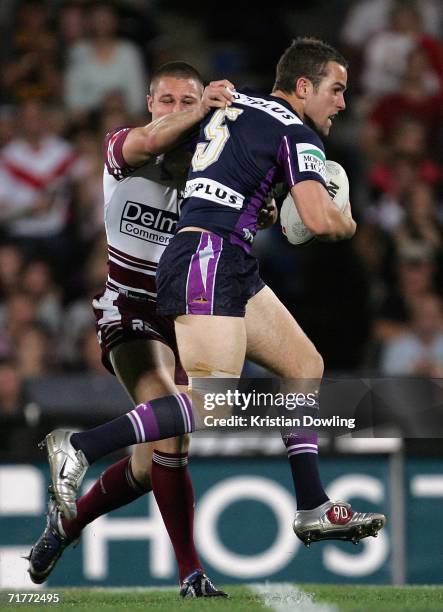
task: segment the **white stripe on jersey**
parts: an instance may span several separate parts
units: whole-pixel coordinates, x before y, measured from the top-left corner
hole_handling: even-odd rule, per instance
[[[123,130],[120,130],[117,132],[110,138],[108,146],[108,160],[111,166],[118,170],[122,170],[121,169],[116,160],[114,154],[114,146],[117,139]]]
[[[119,251],[110,245],[108,245],[108,250],[111,255],[113,255],[116,259],[120,259],[124,262],[128,262],[136,266],[140,266],[140,268],[150,269],[156,271],[158,263],[154,262],[144,261],[135,261],[138,259],[126,253],[119,252]]]
[[[116,264],[121,267],[149,276],[154,276],[155,278],[155,271],[137,267],[134,267],[137,265],[129,265],[121,261],[110,255],[109,255],[108,259]],[[112,278],[113,282],[117,282],[114,278],[113,280]]]
[[[112,280],[112,283],[122,289],[129,291],[151,296],[151,297],[156,298],[157,294],[156,292],[154,293],[138,287],[134,287],[127,285],[124,284],[108,277],[108,280]]]
[[[285,136],[284,139],[286,149],[288,158],[288,166],[292,185],[295,185],[295,182],[292,170],[291,159],[291,154],[288,141],[287,136]]]

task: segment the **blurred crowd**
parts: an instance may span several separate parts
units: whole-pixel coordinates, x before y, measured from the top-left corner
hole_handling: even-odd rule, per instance
[[[268,92],[272,88],[275,61],[295,35],[316,35],[337,46],[350,60],[347,111],[336,122],[326,145],[328,157],[343,164],[350,178],[351,200],[359,225],[357,236],[349,243],[294,248],[285,242],[278,225],[258,236],[256,247],[265,279],[293,313],[323,354],[328,372],[443,377],[443,3],[439,0],[322,0],[299,9],[298,3],[282,2],[278,11],[266,9],[251,12],[249,4],[241,0],[233,6],[218,6],[219,17],[215,20],[209,3],[135,0],[97,3],[84,0],[3,0],[0,7],[0,232],[0,413],[14,412],[23,402],[23,381],[62,372],[87,372],[109,377],[102,366],[91,307],[91,298],[102,290],[107,273],[102,214],[102,138],[109,129],[119,125],[140,125],[148,121],[145,96],[150,72],[167,60],[182,59],[193,63],[207,80],[224,77]]]

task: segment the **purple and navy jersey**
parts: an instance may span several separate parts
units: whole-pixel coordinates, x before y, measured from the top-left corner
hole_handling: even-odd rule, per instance
[[[259,211],[275,185],[284,181],[289,188],[302,181],[315,180],[325,185],[325,155],[323,143],[315,131],[305,124],[285,100],[269,95],[250,95],[245,91],[235,93],[233,104],[225,109],[217,109],[205,119],[201,126],[200,141],[196,147],[186,185],[181,217],[176,229],[188,226],[202,227],[217,234],[249,251],[256,233]]]

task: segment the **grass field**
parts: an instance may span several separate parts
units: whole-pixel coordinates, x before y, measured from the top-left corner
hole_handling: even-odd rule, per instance
[[[388,586],[373,586],[323,585],[309,584],[301,585],[262,583],[257,585],[245,586],[226,586],[225,590],[231,595],[229,599],[179,600],[177,589],[64,589],[47,591],[60,593],[62,600],[61,604],[10,604],[7,590],[0,591],[0,610],[7,610],[28,608],[44,610],[59,609],[83,610],[90,612],[114,612],[138,610],[147,610],[156,612],[187,611],[197,610],[201,612],[224,610],[231,612],[261,611],[265,610],[307,612],[441,612],[443,608],[443,587],[425,586],[392,587]]]

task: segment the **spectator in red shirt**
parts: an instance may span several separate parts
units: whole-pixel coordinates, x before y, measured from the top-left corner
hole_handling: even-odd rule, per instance
[[[367,153],[374,157],[380,154],[380,150],[389,139],[393,137],[401,124],[408,119],[421,122],[425,130],[425,137],[427,144],[431,143],[441,121],[443,104],[443,92],[442,83],[430,69],[429,59],[422,47],[416,47],[410,53],[399,91],[380,98],[369,115],[363,131],[362,145]]]

